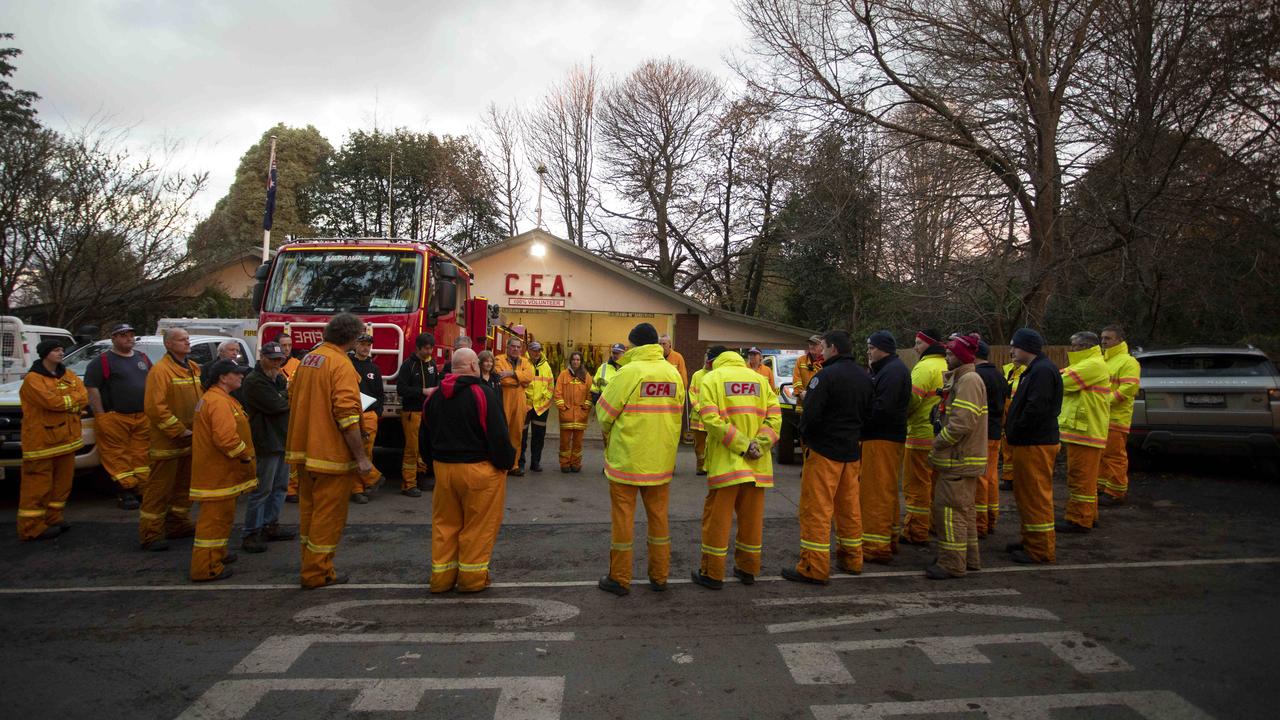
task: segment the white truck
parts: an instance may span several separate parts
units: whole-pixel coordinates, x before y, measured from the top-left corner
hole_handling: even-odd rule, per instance
[[[9,316],[0,316],[0,384],[5,384],[22,379],[36,359],[36,347],[42,341],[52,339],[61,340],[67,348],[74,344],[73,335],[65,329],[49,326],[26,324],[19,317]]]

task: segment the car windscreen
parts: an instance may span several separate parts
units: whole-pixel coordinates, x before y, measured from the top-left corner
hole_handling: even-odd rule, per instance
[[[82,379],[90,363],[98,360],[99,356],[111,348],[110,343],[93,343],[81,347],[66,355],[64,359],[64,365]],[[159,361],[163,356],[165,352],[163,345],[157,342],[151,343],[138,342],[134,348],[135,352],[141,352],[146,354],[153,364]]]
[[[421,277],[421,257],[414,252],[387,250],[335,250],[288,251],[279,256],[272,274],[264,308],[267,312],[286,313],[334,313],[338,312],[401,313],[413,311],[418,307]]]
[[[800,356],[782,356],[775,359],[775,375],[779,377],[793,377],[795,365]]]
[[[1176,377],[1261,377],[1275,375],[1272,363],[1264,357],[1239,354],[1188,354],[1184,355],[1164,355],[1139,358],[1143,378]]]

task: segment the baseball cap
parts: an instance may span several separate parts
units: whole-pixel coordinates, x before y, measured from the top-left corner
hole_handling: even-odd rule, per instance
[[[373,343],[373,338],[371,334],[363,333],[356,338],[356,342],[362,342]]]
[[[817,334],[809,336],[808,341],[811,344],[817,344],[821,343],[823,339],[821,335]]]
[[[622,343],[616,343],[611,346],[611,352],[625,352],[626,348]]]
[[[260,352],[260,356],[278,359],[287,357],[279,343],[275,342],[268,342],[263,345]]]
[[[762,354],[760,350],[756,347],[751,347],[748,351],[747,355],[756,354]]]
[[[209,371],[202,379],[202,383],[206,388],[210,387],[221,379],[225,375],[231,373],[235,373],[243,375],[248,373],[252,368],[239,364],[233,360],[227,359],[219,359],[214,362]]]
[[[542,347],[541,343],[537,341],[532,341],[529,345],[528,350],[534,350],[541,351]]]
[[[128,332],[135,332],[135,329],[129,323],[120,323],[111,328],[109,335],[113,336],[117,334]]]

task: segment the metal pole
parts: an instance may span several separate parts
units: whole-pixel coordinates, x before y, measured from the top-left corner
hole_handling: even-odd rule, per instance
[[[263,264],[268,263],[270,259],[270,230],[264,229],[263,233],[262,256],[262,260]],[[270,178],[271,170],[275,163],[277,136],[272,135],[271,138],[270,154],[268,166],[268,185],[271,181]]]
[[[395,145],[391,145],[390,155],[388,189],[389,217],[388,222],[388,238],[394,237],[394,192],[393,188],[394,168],[394,146]]]

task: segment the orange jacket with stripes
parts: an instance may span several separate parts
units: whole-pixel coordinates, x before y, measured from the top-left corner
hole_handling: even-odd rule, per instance
[[[60,365],[61,375],[49,375],[39,360],[24,377],[19,393],[23,416],[20,437],[23,460],[41,460],[73,452],[83,447],[81,413],[88,401],[87,391],[80,378],[73,372]]]
[[[660,344],[633,347],[620,358],[621,368],[605,388],[597,404],[597,418],[608,441],[605,456],[604,474],[610,481],[628,485],[651,486],[669,483],[673,476],[681,428],[685,391],[678,370],[663,357]]]
[[[777,397],[771,385],[754,369],[747,366],[740,355],[732,351],[720,354],[701,381],[696,412],[701,418],[707,433],[705,465],[709,489],[714,489],[751,482],[758,487],[773,487],[773,476],[770,449],[778,440],[781,423],[781,412]],[[757,459],[750,459],[743,455],[754,440],[763,454]]]
[[[357,464],[343,437],[343,430],[361,422],[362,413],[359,389],[359,376],[346,353],[334,344],[323,341],[303,359],[290,384],[290,420],[286,442],[286,463],[303,466],[309,472],[321,474],[344,474],[357,472]]]
[[[170,459],[191,454],[191,437],[182,437],[185,431],[191,428],[197,403],[203,393],[200,378],[200,366],[188,357],[184,366],[176,361],[171,354],[167,353],[151,369],[147,375],[144,396],[144,411],[150,421],[149,444],[149,455],[154,460]]]
[[[559,410],[560,429],[577,430],[586,428],[590,403],[590,392],[592,377],[584,371],[582,379],[578,379],[567,368],[562,370],[556,381],[554,391],[554,403]]]
[[[198,404],[193,423],[193,453],[190,498],[194,501],[233,499],[257,486],[255,456],[250,428],[246,412],[240,403],[219,386],[215,385],[205,392]]]
[[[1106,448],[1111,402],[1113,395],[1110,373],[1099,346],[1095,346],[1084,350],[1068,352],[1069,365],[1061,371],[1063,386],[1063,400],[1058,422],[1061,442],[1097,448]]]

